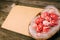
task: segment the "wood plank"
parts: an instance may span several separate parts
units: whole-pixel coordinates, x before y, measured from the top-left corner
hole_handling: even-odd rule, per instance
[[[42,7],[42,8],[48,5],[53,5],[60,9],[60,0],[3,0],[3,2],[10,2],[15,3],[19,5],[23,5],[36,7]],[[0,1],[1,1],[2,0],[0,0]]]

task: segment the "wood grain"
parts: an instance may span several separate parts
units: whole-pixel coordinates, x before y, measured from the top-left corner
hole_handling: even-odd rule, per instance
[[[38,7],[40,8],[41,6],[38,5],[36,4],[36,5],[33,5],[31,4],[31,5],[28,4],[25,4],[18,1],[13,1],[13,0],[11,0],[10,1],[8,0],[7,2],[6,0],[3,0],[2,1],[0,0],[0,27],[1,27],[2,24],[6,18],[9,13],[8,13],[9,11],[6,11],[8,9],[9,10],[11,9],[11,4],[15,3],[19,5],[25,5],[26,6],[27,5],[27,6]],[[33,38],[14,32],[13,32],[6,29],[0,28],[0,40],[34,40]],[[47,40],[60,40],[60,31],[57,32],[53,37]],[[60,4],[59,4],[59,0],[56,0],[56,1],[54,0],[51,1],[52,2],[55,3],[57,1],[57,4],[56,5],[58,9],[60,6],[59,6]],[[46,5],[51,2],[48,0],[49,2]],[[6,8],[5,6],[7,6]],[[30,3],[32,3],[30,2]],[[35,0],[34,1],[35,1]],[[40,1],[40,0],[39,1]],[[43,1],[44,2],[44,1]],[[47,2],[47,1],[46,1]],[[54,2],[55,1],[55,2]],[[39,4],[39,3],[38,3]],[[58,5],[57,4],[58,4]]]

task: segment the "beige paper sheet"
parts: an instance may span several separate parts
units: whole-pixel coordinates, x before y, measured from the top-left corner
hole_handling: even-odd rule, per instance
[[[4,28],[15,32],[20,33],[25,35],[30,36],[28,32],[28,26],[30,22],[32,19],[33,18],[40,12],[43,10],[40,8],[36,8],[32,7],[22,6],[17,5],[13,7],[10,12],[6,19],[2,25],[2,28]]]

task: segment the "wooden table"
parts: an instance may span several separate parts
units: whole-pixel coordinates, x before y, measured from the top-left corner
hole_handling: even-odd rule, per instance
[[[33,18],[37,15],[37,13],[41,12],[43,9],[39,8],[36,8],[23,6],[16,5],[18,6],[14,6],[10,12],[2,26],[2,28],[8,29],[9,30],[14,31],[21,34],[28,36],[30,36],[31,37],[28,32],[28,26],[30,22],[32,19]]]
[[[35,40],[33,38],[15,32],[13,32],[3,28],[0,28],[0,40]],[[5,6],[7,6],[9,11],[10,10],[9,8],[10,8],[10,4],[12,4],[13,2],[9,2],[8,0],[7,2],[0,2],[1,4],[0,4],[0,7],[3,7],[1,9],[3,9],[3,10],[0,10],[0,27],[1,25],[4,21],[7,15],[8,15],[8,13],[10,11],[6,12],[7,9],[6,8]],[[49,40],[60,40],[60,31],[58,32],[51,38]],[[21,5],[21,3],[19,3],[17,2],[17,4]],[[56,4],[57,7],[59,7],[59,5]],[[38,7],[36,5],[34,7]],[[53,5],[54,3],[52,3]],[[41,7],[41,5],[39,7]],[[4,12],[3,10],[5,10]],[[36,2],[37,5],[37,2]],[[49,5],[49,2],[48,2]],[[46,5],[43,5],[46,6]],[[4,5],[6,5],[4,6]],[[28,2],[29,3],[29,2]],[[44,2],[43,2],[44,3]],[[46,2],[47,3],[47,2]],[[23,5],[23,4],[22,4]],[[25,5],[25,4],[24,4]],[[29,6],[29,5],[28,6]],[[33,5],[32,5],[33,6]]]

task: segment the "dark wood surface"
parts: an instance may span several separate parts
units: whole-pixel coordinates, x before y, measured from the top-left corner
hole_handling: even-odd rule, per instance
[[[60,9],[60,0],[0,0],[3,1],[8,2],[12,2],[22,5],[30,6],[39,7],[44,7],[48,5],[53,5]]]
[[[30,1],[28,1],[28,0],[25,2],[26,4],[24,4],[24,1],[22,1],[20,0],[20,1],[16,1],[16,0],[13,1],[0,1],[0,40],[36,40],[30,37],[15,32],[13,32],[6,29],[1,28],[1,26],[5,19],[5,20],[8,14],[9,14],[9,12],[11,10],[11,6],[14,3],[18,5],[32,6],[32,7],[43,7],[46,6],[46,5],[51,4],[51,3],[48,2],[46,2],[47,4],[42,5],[44,3],[44,1],[43,2],[41,2],[41,4],[39,3],[36,0],[34,0],[35,2],[34,3]],[[60,40],[60,30],[54,36],[47,40]],[[55,1],[55,3],[52,3],[53,4],[55,5],[56,4],[56,6],[57,8],[60,8],[60,3],[59,2]],[[27,4],[27,3],[29,3]],[[57,4],[57,3],[59,3]],[[40,1],[39,2],[40,2]],[[30,2],[30,3],[29,2]],[[30,4],[31,3],[31,4]],[[59,5],[58,4],[59,4]]]

